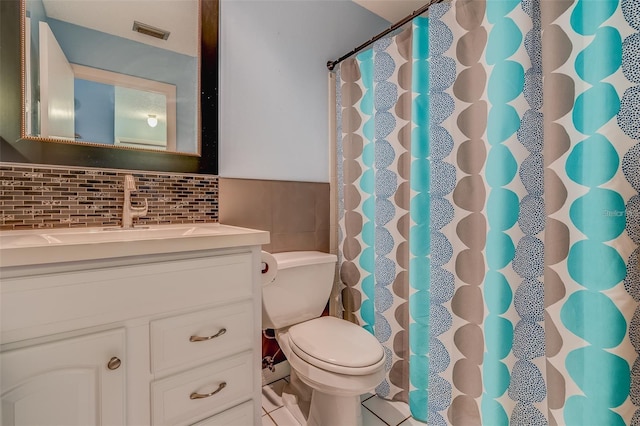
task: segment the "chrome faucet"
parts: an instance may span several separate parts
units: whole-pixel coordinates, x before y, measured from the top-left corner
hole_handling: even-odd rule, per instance
[[[148,205],[146,199],[143,200],[143,207],[133,207],[131,204],[131,192],[137,191],[135,181],[133,175],[125,175],[124,180],[124,203],[122,217],[122,228],[133,228],[133,218],[145,216],[148,211]]]

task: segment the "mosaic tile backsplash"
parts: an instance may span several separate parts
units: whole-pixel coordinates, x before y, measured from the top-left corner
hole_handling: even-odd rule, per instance
[[[144,217],[134,219],[134,225],[145,225],[179,223],[218,223],[218,200],[219,194],[218,177],[213,175],[177,174],[106,169],[91,169],[0,163],[0,230],[40,228],[55,228],[109,226],[120,226],[124,200],[123,183],[125,174],[133,174],[138,191],[132,193],[131,200],[134,206],[142,205],[142,200],[147,199],[149,213]]]

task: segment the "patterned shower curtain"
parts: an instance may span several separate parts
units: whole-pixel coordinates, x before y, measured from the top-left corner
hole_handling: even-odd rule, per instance
[[[337,71],[337,157],[340,271],[344,316],[372,332],[384,346],[387,376],[375,391],[383,398],[407,401],[415,418],[435,425],[609,425],[640,424],[640,258],[640,0],[458,0],[434,5],[400,34],[376,42],[373,48],[343,62]]]

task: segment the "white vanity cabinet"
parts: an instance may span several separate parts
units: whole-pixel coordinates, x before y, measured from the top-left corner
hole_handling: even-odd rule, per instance
[[[261,300],[259,278],[260,245],[268,241],[268,233],[256,233],[253,245],[234,246],[230,244],[217,248],[60,262],[3,266],[0,270],[1,349],[0,353],[2,424],[119,425],[247,425],[260,423]]]

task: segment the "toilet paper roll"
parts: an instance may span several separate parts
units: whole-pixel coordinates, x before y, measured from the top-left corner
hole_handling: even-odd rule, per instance
[[[263,251],[261,253],[261,270],[262,284],[266,285],[274,281],[277,274],[278,265],[276,260],[274,256],[267,252]]]

